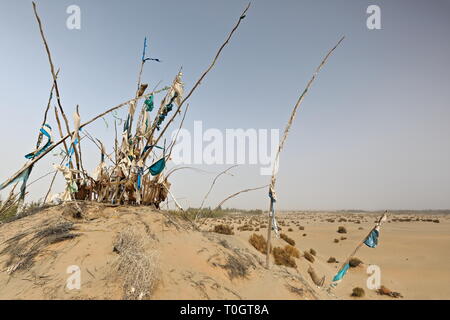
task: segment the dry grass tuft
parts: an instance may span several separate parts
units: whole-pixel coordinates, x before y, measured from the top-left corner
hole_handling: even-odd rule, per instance
[[[353,291],[351,295],[352,297],[356,297],[361,298],[359,297],[364,297],[365,293],[364,289],[359,287],[355,287],[354,289],[353,287]]]
[[[253,233],[250,237],[248,242],[260,252],[264,254],[268,253],[267,252],[267,242],[263,236]]]
[[[386,287],[382,285],[377,291],[378,294],[381,295],[386,295],[395,298],[403,298],[403,296],[398,292],[394,292],[389,289]]]
[[[314,256],[316,256],[316,251],[315,250],[311,248],[309,252]]]
[[[160,277],[157,254],[155,250],[145,250],[148,244],[148,240],[137,233],[133,232],[133,229],[129,228],[117,234],[114,244],[114,251],[118,253],[118,257],[114,264],[114,268],[117,273],[123,280],[123,298],[129,300],[140,300],[151,296],[159,281]]]
[[[335,257],[330,257],[327,261],[327,263],[336,263],[337,261]]]
[[[227,263],[224,265],[222,265],[222,268],[226,269],[230,278],[230,279],[239,278],[245,278],[248,276],[249,272],[248,270],[250,266],[248,262],[244,259],[241,259],[236,257],[232,255],[229,255],[227,259]]]
[[[312,263],[314,263],[315,259],[313,255],[306,251],[304,253],[304,258]]]
[[[222,224],[214,226],[213,232],[221,234],[229,235],[233,235],[235,233],[232,231],[232,227],[231,227],[227,225]]]
[[[283,265],[289,267],[296,268],[297,266],[295,261],[288,251],[287,251],[283,248],[279,247],[275,247],[273,250],[274,261],[276,265]]]
[[[37,227],[17,235],[5,241],[6,246],[0,253],[0,255],[6,254],[9,256],[6,262],[7,273],[11,274],[19,270],[26,270],[33,266],[35,257],[41,253],[45,247],[55,243],[75,238],[79,235],[70,232],[74,230],[74,226],[72,222],[61,220],[48,220]]]
[[[295,246],[295,241],[286,235],[287,234],[281,233],[280,236],[282,239],[292,246]]]
[[[337,232],[340,233],[344,234],[348,232],[347,231],[345,227],[341,226],[339,226]]]
[[[349,262],[350,267],[354,268],[359,266],[359,265],[363,263],[363,261],[358,258],[354,257],[350,259]]]
[[[284,248],[285,251],[291,256],[296,258],[300,258],[300,251],[296,248],[290,245],[286,245]]]

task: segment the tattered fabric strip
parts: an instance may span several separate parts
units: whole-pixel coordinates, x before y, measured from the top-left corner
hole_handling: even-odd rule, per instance
[[[46,136],[48,140],[47,141],[45,145],[38,149],[24,156],[28,159],[33,159],[38,156],[43,152],[49,147],[53,144],[52,137],[52,130],[50,126],[51,125],[45,124],[40,128],[40,133]]]

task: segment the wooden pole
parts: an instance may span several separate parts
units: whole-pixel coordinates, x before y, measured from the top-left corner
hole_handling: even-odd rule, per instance
[[[297,101],[294,107],[288,122],[284,131],[284,133],[279,145],[277,153],[275,158],[271,181],[269,188],[269,193],[274,197],[275,190],[277,166],[278,164],[280,154],[288,135],[289,131],[294,120],[298,109],[312,84],[316,78],[317,75],[320,70],[327,61],[329,57],[344,39],[346,37],[342,37],[338,42],[327,54],[320,64],[316,69],[313,75],[307,84],[306,88],[304,90]],[[273,199],[270,199],[270,205],[268,227],[267,243],[266,262],[266,268],[269,268],[270,258],[271,232],[272,227],[272,223]]]

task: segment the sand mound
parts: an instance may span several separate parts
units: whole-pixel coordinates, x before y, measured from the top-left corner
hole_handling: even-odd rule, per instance
[[[0,226],[0,299],[316,299],[321,297],[297,271],[274,265],[269,271],[263,267],[264,256],[253,248],[247,241],[235,236],[197,230],[189,221],[162,211],[155,211],[145,207],[121,206],[117,207],[93,203],[76,206],[69,204],[48,208],[38,213]],[[80,290],[75,287],[74,277],[80,275]]]

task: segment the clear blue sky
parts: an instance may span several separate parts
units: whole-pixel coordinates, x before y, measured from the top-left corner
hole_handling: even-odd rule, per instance
[[[343,34],[347,39],[330,59],[306,98],[295,122],[282,155],[277,188],[280,209],[317,209],[450,208],[450,89],[450,55],[450,1],[335,1],[279,1],[257,0],[216,66],[190,100],[190,110],[186,119],[186,128],[191,129],[195,120],[202,120],[204,128],[283,128],[294,104],[320,60]],[[36,1],[55,63],[61,70],[59,80],[63,105],[70,116],[76,104],[80,105],[82,119],[86,120],[109,107],[133,97],[144,37],[148,35],[150,56],[160,58],[164,63],[147,63],[143,80],[153,86],[160,80],[169,85],[181,65],[188,90],[206,67],[247,3],[243,1],[194,0],[188,1]],[[46,56],[32,11],[31,1],[0,1],[0,37],[1,41],[0,78],[0,107],[2,118],[0,129],[2,156],[0,175],[2,182],[24,163],[23,155],[33,149],[51,84],[51,77]],[[259,166],[236,167],[234,177],[226,176],[218,182],[207,204],[213,206],[228,195],[236,191],[269,183],[269,177],[259,175]],[[215,175],[181,171],[173,175],[173,192],[184,206],[198,206]],[[226,206],[248,208],[266,208],[269,202],[265,189],[233,199]],[[366,26],[366,9],[372,3],[381,7],[381,30],[368,30]],[[81,7],[81,30],[68,30],[66,9],[71,3]],[[106,142],[113,134],[112,117],[108,117],[109,128],[101,121],[86,129]],[[98,150],[85,142],[86,165],[92,169],[99,159]],[[50,164],[59,160],[55,157],[49,157],[37,166],[30,181],[51,170]],[[37,199],[45,193],[50,176],[30,187],[31,199]],[[222,171],[225,166],[198,166],[209,171]],[[63,188],[61,176],[57,188]]]

